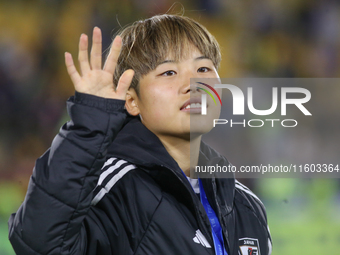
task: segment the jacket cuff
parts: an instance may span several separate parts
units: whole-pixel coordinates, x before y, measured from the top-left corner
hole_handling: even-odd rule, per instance
[[[88,94],[82,93],[76,91],[74,96],[70,97],[69,101],[73,101],[75,103],[84,105],[97,108],[103,111],[111,113],[116,112],[126,112],[125,107],[125,100],[104,98]]]

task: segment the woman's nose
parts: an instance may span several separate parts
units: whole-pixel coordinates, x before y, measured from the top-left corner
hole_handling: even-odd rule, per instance
[[[197,88],[197,84],[192,80],[195,78],[197,78],[197,73],[191,70],[186,70],[182,73],[181,82],[181,87],[182,93],[187,93],[189,92],[194,93],[199,91]]]

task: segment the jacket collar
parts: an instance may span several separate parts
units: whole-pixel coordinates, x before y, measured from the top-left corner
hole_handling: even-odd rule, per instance
[[[131,163],[136,165],[148,167],[152,167],[156,165],[164,166],[171,169],[180,169],[177,163],[169,154],[157,136],[144,126],[138,118],[134,117],[128,117],[127,122],[114,140],[110,147],[109,146],[108,155],[113,156],[124,159]]]
[[[171,157],[157,136],[145,127],[137,117],[128,117],[126,123],[118,134],[117,136],[108,150],[108,155],[123,159],[131,163],[144,168],[158,170],[159,166],[168,168],[174,172],[179,178],[183,179],[182,172],[176,161]],[[203,186],[207,194],[211,194],[208,198],[215,211],[220,211],[222,215],[230,213],[233,207],[233,204],[235,192],[235,180],[233,176],[228,177],[230,178],[217,178],[213,177],[208,179],[202,179]],[[221,155],[203,142],[201,142],[199,158],[199,165],[204,165],[209,166],[213,165],[228,166],[229,164],[226,158]],[[221,207],[217,209],[217,203]]]
[[[212,206],[215,211],[220,211],[223,216],[230,213],[233,208],[233,204],[235,193],[235,179],[233,173],[224,173],[220,174],[212,175],[212,178],[206,178],[202,179],[202,183],[206,193],[214,194],[215,202],[212,197],[208,197],[208,201]],[[217,165],[221,167],[226,166],[228,167],[230,164],[227,159],[202,141],[200,149],[200,153],[198,165],[201,166],[217,166]],[[218,204],[221,208],[216,208]]]

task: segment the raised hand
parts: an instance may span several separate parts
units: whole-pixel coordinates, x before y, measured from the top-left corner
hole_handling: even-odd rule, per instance
[[[108,98],[125,100],[126,93],[129,87],[133,77],[134,71],[130,69],[125,71],[120,78],[116,90],[115,90],[113,82],[113,77],[122,44],[122,39],[118,36],[114,39],[109,55],[102,70],[102,38],[101,31],[97,26],[93,30],[92,47],[90,57],[90,63],[88,59],[88,35],[82,34],[79,41],[79,49],[78,58],[80,66],[81,74],[79,74],[74,64],[73,59],[71,54],[67,52],[65,54],[65,62],[68,73],[74,85],[76,91],[101,97]]]

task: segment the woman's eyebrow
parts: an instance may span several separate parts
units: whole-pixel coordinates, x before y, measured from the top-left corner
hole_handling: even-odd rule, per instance
[[[157,64],[156,66],[158,66],[162,64],[169,63],[177,63],[178,61],[167,59],[169,60],[165,60]],[[202,55],[203,56],[200,56],[194,59],[194,61],[196,61],[206,59],[210,60],[212,59],[206,56]]]
[[[177,61],[173,60],[165,60],[161,62],[156,65],[157,66],[162,65],[160,64],[170,63],[174,63]]]
[[[206,56],[203,55],[194,59],[195,61],[205,59],[211,60],[212,59]]]

